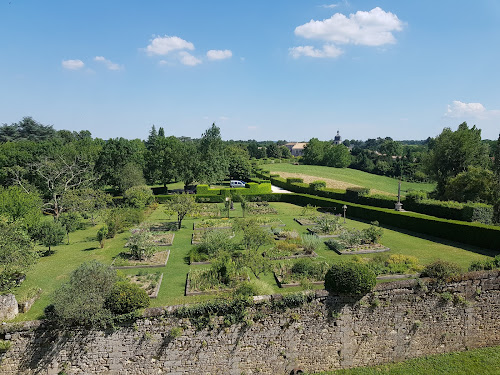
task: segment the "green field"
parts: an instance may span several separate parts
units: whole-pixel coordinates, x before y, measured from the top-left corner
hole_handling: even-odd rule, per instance
[[[500,346],[477,349],[464,352],[452,353],[423,357],[409,360],[403,362],[381,365],[373,367],[367,367],[319,373],[315,375],[423,375],[445,375],[449,374],[458,375],[495,375],[500,374]]]
[[[19,315],[16,320],[29,320],[41,318],[44,307],[50,303],[50,294],[68,278],[69,274],[83,262],[95,259],[109,265],[115,256],[125,250],[124,246],[131,232],[127,231],[118,235],[113,239],[107,240],[103,249],[99,248],[99,244],[95,238],[99,225],[70,234],[71,243],[53,247],[54,254],[40,258],[36,265],[27,273],[27,278],[14,293],[21,301],[31,288],[42,288],[42,296],[28,313]],[[397,253],[416,256],[423,265],[438,259],[456,262],[465,270],[471,262],[485,259],[489,256],[495,256],[493,252],[465,245],[398,231],[390,228],[385,228],[381,242],[392,250],[388,253]],[[161,271],[164,275],[162,285],[157,299],[152,299],[152,306],[162,306],[196,302],[212,298],[208,296],[184,296],[186,276],[190,269],[204,266],[190,266],[185,259],[192,245],[190,244],[194,221],[199,219],[188,218],[184,220],[182,229],[176,232],[173,246],[168,247],[171,255],[166,266],[158,268],[148,269],[152,272]],[[302,207],[286,203],[271,203],[270,205],[278,210],[280,219],[286,224],[287,229],[295,229],[301,234],[305,234],[307,230],[292,219],[301,215]],[[317,251],[320,260],[325,260],[330,264],[347,260],[353,255],[338,255],[324,246]],[[145,220],[152,223],[172,221],[174,219],[165,214],[164,207],[161,205]],[[288,293],[300,290],[300,286],[284,290],[277,287],[273,275],[269,273],[261,278],[272,286],[276,293]],[[365,227],[369,224],[347,219],[347,226],[359,228]],[[242,216],[240,204],[235,204],[235,210],[231,212],[231,217]],[[119,272],[130,273],[137,272],[137,268]],[[369,257],[373,255],[363,255]]]
[[[278,173],[283,172],[317,177],[319,179],[330,179],[368,188],[379,191],[394,195],[397,195],[398,187],[398,180],[393,178],[372,174],[354,169],[344,168],[336,168],[323,166],[286,164],[266,164],[261,166],[264,170],[268,170],[274,173]],[[421,190],[429,192],[435,188],[435,184],[431,183],[415,183],[403,181],[401,185],[403,193],[410,189],[417,190]]]

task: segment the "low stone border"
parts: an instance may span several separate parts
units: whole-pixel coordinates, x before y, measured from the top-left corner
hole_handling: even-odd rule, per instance
[[[362,254],[377,253],[390,251],[390,248],[384,247],[385,248],[370,249],[364,250],[350,251],[342,250],[344,251],[334,250],[334,251],[340,255],[351,255]]]
[[[157,268],[166,266],[167,263],[169,258],[170,250],[167,250],[167,256],[165,261],[164,264],[154,264],[144,265],[124,266],[115,266],[113,265],[116,259],[116,257],[113,261],[111,265],[112,268],[117,269],[124,269],[143,268]]]
[[[314,225],[318,223],[315,222],[307,219],[294,218],[294,222],[295,221],[302,226],[310,225]]]
[[[280,288],[288,288],[300,286],[300,283],[291,283],[285,284],[281,282],[281,278],[275,273],[274,272],[274,276],[277,283]],[[317,281],[315,282],[311,282],[312,285],[324,285],[324,281]]]
[[[153,292],[149,297],[153,299],[155,299],[159,296],[158,295],[160,289],[164,274],[162,273],[156,287],[155,288]]]

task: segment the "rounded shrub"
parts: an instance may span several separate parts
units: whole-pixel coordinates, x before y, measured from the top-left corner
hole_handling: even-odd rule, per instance
[[[132,312],[138,309],[148,307],[150,303],[150,299],[146,292],[137,285],[129,282],[123,281],[125,282],[116,282],[106,300],[106,307],[114,313],[118,315]]]
[[[256,279],[241,283],[235,291],[233,296],[240,297],[246,297],[262,295],[270,295],[274,293],[273,288],[269,284],[264,281]]]
[[[370,268],[363,264],[359,263],[349,262],[350,263],[335,264],[329,269],[325,276],[325,289],[331,293],[336,294],[347,295],[355,297],[360,297],[372,291],[376,283],[376,275]]]
[[[450,279],[459,275],[462,271],[461,267],[457,264],[450,262],[439,260],[430,264],[425,267],[421,274],[422,277],[428,277],[443,281]]]

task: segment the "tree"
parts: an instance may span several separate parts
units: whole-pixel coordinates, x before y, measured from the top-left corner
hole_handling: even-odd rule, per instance
[[[486,146],[481,143],[481,130],[474,126],[469,129],[466,122],[460,124],[457,130],[453,131],[449,128],[445,128],[430,146],[430,150],[429,157],[427,161],[427,167],[431,176],[437,181],[437,185],[436,192],[438,197],[443,197],[446,184],[450,178],[457,176],[459,173],[467,171],[467,168],[471,166],[480,167],[486,167],[489,161]]]
[[[108,232],[108,228],[106,224],[105,224],[98,230],[97,235],[97,240],[99,241],[100,247],[100,248],[104,248],[106,237],[107,239]]]
[[[269,144],[266,151],[267,151],[267,156],[271,158],[281,158],[281,153],[280,149],[276,143],[273,143]]]
[[[391,140],[387,139],[381,143],[378,150],[381,153],[388,156],[401,156],[403,153],[403,148],[401,144],[401,143]]]
[[[495,193],[497,186],[494,173],[492,171],[479,167],[470,166],[467,171],[459,173],[454,177],[448,179],[444,189],[443,199],[448,200],[452,200],[460,202],[479,202],[491,204],[494,204],[495,197]]]
[[[229,162],[223,142],[220,135],[220,129],[212,123],[212,126],[203,134],[199,144],[200,162],[199,176],[198,178],[201,183],[212,184],[224,180],[228,173]]]
[[[101,212],[112,203],[112,196],[99,189],[95,189],[90,187],[74,189],[67,191],[63,198],[63,205],[67,211],[73,212],[77,212],[85,218],[91,218],[92,225],[96,225],[96,219],[100,212]]]
[[[348,148],[342,144],[337,145],[331,145],[325,149],[324,156],[322,163],[327,166],[338,168],[345,168],[350,165],[351,161],[351,155]]]
[[[128,163],[122,167],[119,175],[116,179],[116,186],[119,192],[123,193],[129,189],[135,186],[146,185],[143,173],[143,169],[138,165],[134,163]]]
[[[231,146],[227,148],[227,152],[229,161],[229,166],[228,170],[230,179],[242,180],[246,180],[249,178],[252,168],[249,158],[248,152],[240,147],[235,146]]]
[[[247,249],[257,253],[260,247],[267,244],[272,243],[272,236],[270,232],[266,229],[259,226],[255,219],[247,219],[243,220],[238,220],[235,225],[235,228],[240,230],[243,232],[242,245]]]
[[[189,140],[182,142],[179,151],[179,157],[177,167],[178,178],[183,182],[185,186],[191,185],[195,181],[198,179],[200,167],[198,150],[195,143]]]
[[[143,227],[139,227],[132,230],[132,234],[129,238],[128,243],[128,247],[132,256],[136,259],[140,260],[144,260],[149,258],[156,253],[157,249],[155,242],[154,242],[152,233],[147,228]]]
[[[51,139],[56,136],[56,132],[51,125],[48,126],[41,124],[30,117],[24,117],[20,122],[9,125],[4,124],[0,129],[0,142],[17,141],[22,141],[26,140],[38,142]]]
[[[42,214],[42,200],[36,192],[31,193],[27,193],[17,186],[12,186],[5,189],[0,186],[0,215],[5,217],[8,222],[14,222],[19,224],[28,230],[28,232],[32,233],[40,221]]]
[[[38,230],[38,234],[37,236],[42,245],[48,247],[48,252],[51,253],[51,247],[59,244],[63,242],[64,237],[66,234],[66,229],[62,226],[60,222],[51,220],[49,221],[44,221],[40,226]]]
[[[495,200],[494,206],[494,210],[493,219],[495,223],[500,223],[500,133],[499,137],[496,143],[496,147],[494,153],[494,159],[493,168],[495,173],[496,179],[496,184],[494,200]]]
[[[280,148],[281,158],[286,159],[288,159],[292,157],[291,153],[289,148],[285,146],[280,146]]]
[[[92,261],[83,264],[73,271],[68,282],[64,284],[54,292],[52,299],[53,303],[52,308],[46,310],[46,314],[53,318],[60,324],[64,326],[71,326],[76,325],[102,328],[110,324],[112,312],[104,306],[107,298],[110,294],[117,279],[116,271],[109,266],[103,264],[96,261]]]
[[[134,186],[126,190],[123,197],[126,203],[130,206],[136,208],[143,208],[147,206],[153,202],[155,198],[154,197],[151,188],[145,185],[137,185],[139,186]]]
[[[20,276],[36,262],[37,255],[30,237],[22,227],[15,223],[9,224],[0,220],[0,294],[10,291],[17,283]]]
[[[182,221],[186,215],[196,210],[197,204],[193,195],[187,194],[174,194],[170,200],[165,203],[166,210],[167,214],[172,214],[176,213],[177,217],[178,229],[181,229],[181,225]]]
[[[304,149],[303,159],[302,159],[305,164],[312,165],[322,165],[324,159],[325,153],[325,149],[327,145],[327,142],[323,142],[316,138],[311,138]]]
[[[80,215],[76,212],[66,212],[61,215],[59,219],[60,222],[65,229],[67,236],[67,243],[70,244],[69,233],[76,231],[80,226],[82,222],[82,219]]]

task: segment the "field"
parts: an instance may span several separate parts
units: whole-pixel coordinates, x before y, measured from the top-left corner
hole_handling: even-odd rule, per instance
[[[33,288],[42,288],[42,295],[29,312],[18,316],[16,320],[30,320],[42,317],[44,307],[50,303],[50,294],[68,279],[70,273],[82,263],[94,259],[110,265],[115,257],[125,250],[124,246],[130,234],[129,230],[119,234],[115,238],[106,241],[105,246],[101,249],[95,237],[100,224],[70,234],[70,245],[64,244],[53,247],[54,253],[48,256],[40,258],[38,262],[27,274],[26,280],[15,292],[18,300],[22,300]],[[442,259],[458,263],[465,271],[471,262],[496,255],[491,251],[423,236],[413,233],[404,233],[391,228],[385,228],[381,243],[391,249],[390,254],[415,255],[423,266],[437,259]],[[190,269],[195,269],[202,266],[190,266],[186,258],[191,246],[191,237],[193,233],[193,223],[203,219],[186,218],[183,222],[182,229],[176,232],[173,245],[168,247],[170,254],[167,266],[155,268],[151,272],[160,272],[164,274],[162,284],[157,299],[152,300],[152,306],[162,306],[197,302],[213,298],[213,296],[184,296],[186,276]],[[296,230],[302,235],[307,233],[306,227],[301,226],[293,219],[300,216],[303,210],[301,207],[286,203],[269,203],[279,213],[273,217],[279,217],[286,226],[286,230]],[[339,255],[322,245],[317,251],[318,260],[323,260],[330,264],[348,260],[353,255]],[[163,206],[159,205],[145,220],[150,223],[170,223],[174,218],[166,215]],[[288,293],[301,290],[301,287],[290,288],[285,291],[279,288],[270,272],[260,278],[270,285],[275,293]],[[346,226],[361,229],[368,227],[367,223],[347,219]],[[241,206],[235,203],[235,210],[230,212],[231,217],[242,217]],[[137,273],[138,269],[118,270],[128,276]],[[371,257],[375,254],[367,254],[362,257]]]
[[[418,375],[424,374],[429,375],[443,375],[447,374],[462,375],[480,374],[483,375],[495,375],[500,374],[500,370],[498,365],[500,362],[500,346],[477,349],[464,352],[444,354],[413,359],[399,363],[388,364],[372,367],[367,367],[317,373],[316,375]]]
[[[280,174],[282,178],[293,177],[298,177],[302,178],[308,183],[320,179],[324,180],[329,188],[340,189],[344,189],[356,186],[370,188],[372,194],[385,194],[397,196],[398,188],[398,180],[390,177],[376,175],[361,171],[347,168],[335,168],[323,166],[304,165],[283,164],[266,164],[260,166],[265,170]],[[401,185],[402,187],[402,194],[411,189],[416,190],[421,190],[429,192],[435,188],[435,184],[431,183],[412,183],[403,181]]]

